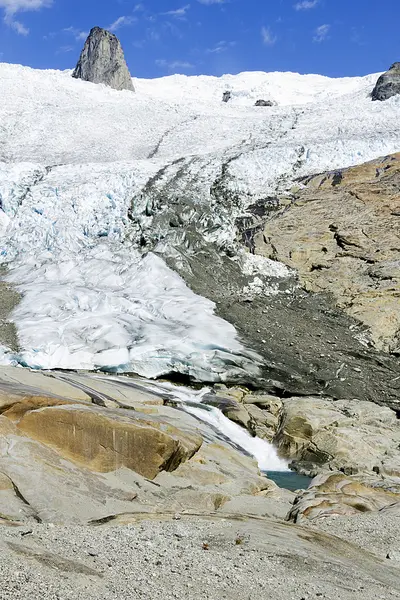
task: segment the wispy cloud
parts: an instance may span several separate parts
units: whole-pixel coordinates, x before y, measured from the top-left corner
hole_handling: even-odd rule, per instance
[[[108,29],[112,32],[114,32],[123,27],[132,25],[137,19],[135,17],[131,16],[121,16],[118,18],[112,23],[108,26]]]
[[[309,10],[314,8],[319,4],[319,0],[302,0],[293,5],[295,9],[295,10],[300,11],[305,10]]]
[[[328,38],[328,36],[331,26],[328,24],[323,24],[316,29],[315,32],[313,39],[314,42],[320,43],[324,41]]]
[[[236,45],[236,41],[232,41],[228,42],[223,40],[218,42],[215,46],[206,50],[207,53],[211,53],[218,54],[226,51],[230,48]]]
[[[184,61],[168,61],[164,59],[160,59],[155,61],[155,64],[160,67],[166,69],[171,72],[178,70],[189,70],[194,68],[194,65],[188,62]]]
[[[197,0],[201,3],[205,5],[219,4],[223,4],[227,2],[227,0]]]
[[[15,31],[20,35],[22,35],[27,36],[29,33],[29,29],[25,27],[22,23],[11,16],[10,16],[6,14],[4,18],[4,21],[6,25],[7,25]]]
[[[262,39],[264,44],[267,45],[271,46],[275,44],[277,40],[277,37],[271,32],[270,28],[268,28],[264,26],[261,30]]]
[[[186,14],[190,8],[190,4],[186,4],[188,5],[183,6],[180,8],[162,13],[163,15],[167,15],[176,18],[180,19],[184,19],[186,18]]]
[[[65,28],[64,27],[63,31],[70,34],[74,36],[74,38],[78,41],[84,41],[88,37],[89,33],[88,31],[84,31],[80,30],[79,29],[72,26],[69,27]]]
[[[61,46],[57,51],[57,54],[65,53],[69,53],[70,52],[75,51],[75,47],[74,46],[70,46],[66,45],[65,46]]]
[[[19,12],[23,12],[34,11],[51,6],[53,0],[0,0],[0,8],[4,8],[4,23],[21,35],[29,35],[29,29],[14,17]]]

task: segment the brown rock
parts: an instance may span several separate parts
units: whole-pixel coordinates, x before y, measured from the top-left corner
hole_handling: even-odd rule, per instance
[[[305,178],[300,183],[304,186],[295,193],[294,201],[289,207],[285,207],[267,222],[263,232],[256,236],[256,252],[280,261],[297,270],[303,287],[311,292],[329,292],[335,298],[337,305],[369,327],[372,338],[377,348],[394,352],[400,351],[400,242],[399,235],[400,193],[400,153],[355,167]]]
[[[26,435],[57,450],[64,457],[93,471],[102,472],[114,471],[124,466],[152,480],[162,470],[173,470],[197,451],[202,443],[202,437],[183,433],[175,428],[148,418],[135,417],[130,419],[116,414],[110,414],[97,408],[94,410],[76,406],[52,407],[25,414],[18,424],[18,429]]]
[[[355,400],[351,401],[330,401],[319,398],[305,397],[285,400],[278,431],[274,441],[280,449],[283,455],[295,460],[297,464],[303,471],[313,475],[326,469],[326,464],[331,469],[338,469],[350,474],[360,472],[375,472],[391,475],[400,475],[400,426],[395,412],[388,408],[378,406],[373,403]]]
[[[333,515],[351,515],[371,511],[379,511],[400,501],[400,479],[389,479],[366,476],[347,476],[342,473],[330,473],[318,476],[312,482],[309,488],[301,493],[295,500],[292,509],[288,512],[287,520],[297,523]]]

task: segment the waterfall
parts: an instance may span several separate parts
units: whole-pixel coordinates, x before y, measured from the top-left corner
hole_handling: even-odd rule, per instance
[[[256,459],[261,471],[289,472],[288,463],[285,459],[279,457],[276,449],[271,443],[256,437],[252,437],[249,432],[226,417],[218,408],[202,403],[203,397],[211,391],[208,387],[197,390],[167,382],[151,381],[143,379],[131,379],[127,377],[101,376],[100,378],[108,381],[112,380],[127,385],[149,391],[177,403],[183,410],[209,425],[220,433],[233,445],[241,449]]]

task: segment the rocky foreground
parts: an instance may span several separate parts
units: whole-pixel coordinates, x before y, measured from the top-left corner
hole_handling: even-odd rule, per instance
[[[2,555],[1,598],[191,598],[256,598],[272,596],[278,600],[309,598],[397,598],[400,592],[399,529],[400,519],[399,427],[393,410],[365,402],[344,411],[340,403],[330,410],[320,399],[292,399],[287,401],[237,388],[215,387],[203,400],[218,404],[234,419],[252,414],[250,421],[261,436],[260,412],[268,422],[264,429],[299,470],[312,463],[318,475],[307,489],[294,493],[281,488],[259,472],[256,462],[209,426],[171,404],[171,400],[143,389],[143,380],[90,374],[57,372],[38,373],[19,368],[0,369],[0,544]],[[324,444],[330,444],[332,459],[323,454]]]

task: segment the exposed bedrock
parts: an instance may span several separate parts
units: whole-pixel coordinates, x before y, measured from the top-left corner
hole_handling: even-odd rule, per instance
[[[132,80],[126,63],[121,45],[117,37],[113,34],[99,27],[94,27],[91,31],[86,41],[78,62],[72,76],[75,78],[91,82],[104,84],[116,90],[127,90],[134,91]]]
[[[295,500],[292,508],[286,519],[300,524],[330,516],[337,516],[341,515],[354,516],[367,512],[382,512],[395,516],[400,514],[400,478],[380,477],[368,475],[347,476],[339,472],[321,475],[315,478],[308,489],[299,493]]]
[[[162,398],[128,385],[123,381],[97,379],[87,375],[44,374],[19,368],[0,368],[0,524],[15,524],[25,522],[85,523],[91,520],[111,520],[119,515],[171,516],[180,511],[208,514],[220,511],[229,514],[285,517],[295,494],[278,488],[274,482],[260,476],[256,461],[242,453],[209,427],[185,412],[163,405]]]
[[[247,347],[257,351],[264,359],[261,377],[242,377],[242,382],[284,397],[299,395],[324,395],[332,398],[368,400],[400,410],[400,370],[397,357],[400,314],[398,266],[400,259],[399,240],[396,227],[400,212],[398,196],[399,176],[399,155],[394,155],[353,168],[302,179],[289,195],[256,199],[242,197],[231,184],[228,165],[224,165],[208,192],[209,203],[202,201],[205,164],[181,160],[165,168],[144,189],[142,199],[143,215],[131,213],[133,237],[140,238],[142,248],[160,253],[172,268],[176,269],[195,292],[214,301],[219,315],[233,324]],[[273,259],[261,273],[254,261],[260,260],[254,253]],[[239,249],[245,245],[248,255]]]
[[[389,70],[380,76],[372,93],[372,100],[377,101],[384,101],[396,95],[400,94],[400,62],[396,62],[391,66]]]
[[[216,385],[214,389],[214,395],[205,396],[203,401],[218,407],[229,418],[248,430],[252,434],[273,443],[278,449],[279,453],[290,461],[294,469],[303,474],[312,477],[330,471],[339,471],[348,475],[359,474],[368,474],[376,476],[400,478],[400,421],[392,409],[359,399],[333,400],[326,397],[314,396],[295,396],[281,399],[264,392],[250,392],[244,388],[237,386],[229,388],[223,385]]]

